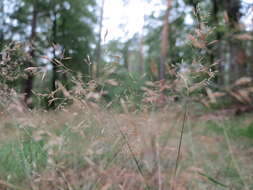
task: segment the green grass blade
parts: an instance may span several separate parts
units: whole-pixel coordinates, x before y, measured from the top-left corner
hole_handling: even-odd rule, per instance
[[[217,185],[219,185],[225,188],[228,188],[228,186],[218,181],[212,177],[207,175],[208,174],[201,173],[203,172],[198,172],[198,174],[205,177],[212,182]]]

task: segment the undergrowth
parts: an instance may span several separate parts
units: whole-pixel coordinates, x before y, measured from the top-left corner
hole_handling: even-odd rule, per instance
[[[9,188],[8,184],[14,185],[18,189],[31,189],[35,188],[44,189],[55,189],[59,188],[68,189],[117,189],[121,188],[128,189],[157,189],[158,185],[162,183],[162,189],[166,189],[173,184],[174,189],[244,189],[252,187],[251,175],[253,170],[250,163],[252,158],[251,148],[248,143],[249,138],[232,131],[228,122],[220,122],[216,124],[208,121],[212,116],[205,118],[193,119],[195,114],[189,114],[186,122],[187,126],[184,134],[176,176],[173,176],[176,161],[183,114],[179,108],[174,108],[163,113],[156,112],[143,114],[124,114],[110,113],[103,110],[88,110],[84,111],[77,108],[72,108],[66,113],[49,113],[34,112],[30,118],[27,114],[18,117],[6,119],[1,121],[1,127],[6,123],[20,123],[11,127],[12,133],[0,141],[0,174],[1,178],[0,183],[1,189]],[[249,130],[244,127],[243,123],[250,128],[253,119],[249,116],[241,119],[240,123],[232,124],[240,131]]]
[[[253,121],[248,117],[243,118],[239,121],[227,118],[227,114],[203,114],[203,109],[196,106],[197,102],[209,109],[219,105],[220,99],[229,97],[238,103],[246,105],[249,101],[252,90],[250,78],[244,77],[240,79],[223,91],[216,92],[211,85],[215,75],[215,68],[218,62],[207,65],[204,58],[208,53],[208,47],[212,45],[217,41],[210,42],[208,37],[213,30],[203,23],[200,28],[195,30],[188,37],[190,46],[196,50],[196,55],[193,60],[183,72],[180,67],[174,66],[168,68],[169,79],[161,81],[150,81],[145,78],[128,74],[123,74],[121,65],[106,64],[102,69],[100,78],[93,78],[88,81],[79,73],[75,73],[58,60],[42,57],[52,62],[57,62],[57,68],[59,72],[68,76],[69,81],[56,80],[56,90],[51,92],[42,88],[33,90],[33,97],[30,101],[34,109],[27,108],[22,101],[24,95],[15,82],[25,80],[27,72],[34,74],[37,84],[48,86],[47,72],[43,66],[25,68],[25,74],[20,71],[27,60],[24,44],[13,44],[5,48],[1,61],[0,74],[1,115],[0,128],[2,130],[0,142],[0,189],[22,189],[44,190],[48,189],[89,190],[98,189],[105,190],[113,189],[137,190],[156,189],[160,190],[209,189],[244,189],[248,190],[253,188],[252,177],[253,169],[251,165],[252,153],[251,147],[245,145],[244,141],[251,141],[253,137]]]

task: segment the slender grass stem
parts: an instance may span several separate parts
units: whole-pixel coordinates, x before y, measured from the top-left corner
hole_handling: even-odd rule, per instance
[[[119,126],[117,120],[113,117],[115,116],[112,116],[114,121],[115,121],[117,127],[127,146],[128,150],[129,149],[131,156],[135,163],[137,167],[138,171],[142,177],[145,182],[146,189],[150,190],[151,189],[147,183],[145,179],[145,176],[142,168],[141,165],[133,151],[132,147],[131,146],[127,137]]]
[[[184,112],[183,121],[180,133],[180,137],[179,141],[177,154],[175,168],[174,173],[172,179],[172,181],[170,185],[172,187],[169,189],[173,190],[173,182],[176,177],[177,171],[179,165],[181,152],[182,143],[183,139],[183,135],[185,127],[185,125],[187,117],[187,112],[188,102],[186,101],[184,105]]]
[[[178,148],[176,163],[174,176],[175,174],[176,176],[177,168],[178,170],[178,166],[180,159],[181,151],[183,136],[184,131],[185,127],[186,120],[187,116],[187,103],[185,104],[184,115],[183,122],[180,134],[180,136]]]
[[[227,143],[228,148],[232,161],[233,164],[238,173],[241,180],[244,186],[244,188],[245,190],[249,190],[249,185],[248,185],[243,177],[243,176],[236,160],[234,156],[233,151],[231,145],[231,143],[229,137],[227,133],[227,131],[224,125],[222,125],[225,139],[226,141],[226,145]]]

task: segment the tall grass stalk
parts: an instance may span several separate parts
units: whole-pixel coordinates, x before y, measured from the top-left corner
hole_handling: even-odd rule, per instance
[[[107,169],[113,162],[117,157],[122,150],[122,147],[126,144],[124,143],[120,146],[121,148],[118,148],[120,149],[116,151],[113,155],[111,160],[107,162],[106,166],[105,164],[105,169]],[[97,187],[99,183],[101,178],[98,178],[95,183],[91,186],[90,190],[97,188]],[[112,149],[114,150],[114,146]],[[120,143],[121,138],[119,141]]]
[[[179,144],[178,143],[177,155],[176,160],[175,167],[172,179],[170,186],[171,186],[170,189],[173,190],[174,188],[174,179],[176,178],[178,166],[179,166],[181,151],[182,144],[184,131],[185,127],[185,124],[187,119],[188,101],[186,100],[184,104],[184,112],[183,121],[180,133]]]
[[[160,152],[160,147],[157,135],[155,137],[155,141],[156,157],[157,170],[158,180],[158,190],[162,190],[162,182],[161,171],[161,167]]]
[[[224,134],[225,140],[231,157],[232,161],[232,162],[235,168],[236,169],[241,181],[242,181],[245,190],[250,190],[249,186],[246,182],[246,181],[243,176],[241,171],[235,158],[233,152],[231,145],[231,144],[226,128],[223,123],[222,126]]]
[[[126,135],[122,130],[119,125],[117,121],[113,115],[112,116],[112,117],[114,121],[115,122],[118,129],[120,133],[120,134],[124,140],[126,144],[128,149],[129,149],[130,153],[131,156],[137,167],[138,171],[142,177],[145,183],[146,189],[150,190],[151,189],[147,182],[146,181],[146,180],[143,170],[139,161],[134,153],[132,148]]]
[[[189,130],[190,142],[191,146],[190,150],[191,148],[192,160],[193,166],[196,166],[196,156],[195,145],[193,141],[193,130],[191,124],[189,124],[189,117],[187,117],[187,125]],[[192,184],[197,185],[194,180],[192,183]],[[195,172],[196,174],[198,173],[196,172]],[[199,187],[198,188],[199,190]]]

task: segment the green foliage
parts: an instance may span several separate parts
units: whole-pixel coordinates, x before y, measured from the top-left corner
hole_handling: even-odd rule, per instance
[[[31,91],[43,94],[49,94],[57,89],[53,87],[57,79],[65,84],[68,79],[66,73],[62,74],[59,62],[74,73],[81,73],[84,75],[83,79],[87,81],[90,77],[91,73],[90,68],[91,60],[87,58],[92,56],[92,46],[95,42],[95,35],[93,29],[96,23],[95,10],[96,3],[91,0],[54,0],[50,1],[34,0],[19,0],[15,2],[5,2],[3,5],[13,7],[8,11],[8,14],[4,12],[5,19],[9,20],[4,31],[11,35],[4,35],[2,41],[9,41],[11,42],[20,41],[25,44],[20,47],[15,46],[16,49],[10,46],[3,50],[1,49],[3,55],[4,63],[0,65],[1,73],[0,82],[7,84],[10,88],[14,88],[23,94],[26,88],[29,92],[26,94],[32,94]],[[46,88],[33,88],[34,79],[38,72],[32,72],[35,70],[48,70],[48,73],[52,72],[51,78],[45,82],[45,84],[39,86],[46,86]],[[45,99],[47,101],[51,99],[32,98],[36,106],[45,105]],[[51,65],[54,69],[49,69]],[[58,59],[58,62],[52,59]],[[31,84],[29,88],[27,83]],[[6,49],[9,48],[9,53]],[[39,81],[42,83],[45,81]],[[33,69],[29,67],[34,67]]]
[[[216,122],[210,121],[208,121],[206,125],[207,125],[207,130],[210,131],[217,132],[215,133],[222,134],[223,133],[223,129],[221,125],[220,127]]]
[[[229,136],[235,139],[238,138],[246,137],[250,139],[253,139],[253,123],[248,124],[243,123],[243,119],[241,118],[235,118],[223,123],[222,125],[218,124],[218,123],[213,121],[209,121],[206,125],[207,125],[207,130],[210,131],[214,132],[221,135],[224,133],[224,129],[227,131]]]
[[[24,73],[24,69],[26,68],[26,64],[29,58],[25,49],[27,47],[26,44],[18,43],[11,43],[3,49],[1,53],[2,53],[2,58],[0,66],[0,84],[7,84],[10,89],[14,89],[18,91],[19,92],[21,92],[20,88],[20,84],[26,76],[26,73]]]
[[[85,1],[80,0],[74,1],[68,0],[70,1],[65,1],[60,3],[56,3],[52,8],[52,11],[56,11],[57,17],[57,23],[56,34],[53,34],[54,31],[51,31],[50,35],[55,35],[56,39],[53,40],[56,40],[49,43],[55,43],[60,45],[62,49],[62,53],[63,53],[65,57],[71,57],[67,60],[63,60],[63,63],[67,65],[69,68],[82,73],[89,74],[88,64],[86,60],[87,56],[91,56],[91,44],[94,43],[94,34],[92,28],[92,26],[96,21],[94,16],[89,7],[94,7],[95,5],[94,1],[87,0]]]
[[[242,135],[251,139],[253,139],[253,123],[250,123],[250,124],[245,127],[245,128],[240,130],[241,135]]]
[[[112,102],[114,106],[115,105],[120,105],[121,100],[123,100],[136,106],[137,110],[138,109],[141,103],[143,96],[143,92],[141,89],[142,86],[144,86],[146,80],[137,74],[129,74],[125,68],[120,66],[116,72],[110,76],[111,79],[115,79],[116,82],[117,80],[118,85],[116,86],[112,86],[109,84],[105,84],[103,88],[107,93],[104,97],[107,102]]]
[[[30,177],[36,172],[38,172],[46,166],[47,162],[47,153],[44,146],[45,142],[43,139],[38,141],[32,138],[30,132],[19,140],[8,142],[1,144],[0,149],[0,176],[9,179],[10,181],[21,180],[25,178]]]

